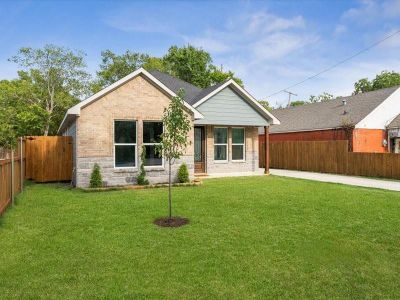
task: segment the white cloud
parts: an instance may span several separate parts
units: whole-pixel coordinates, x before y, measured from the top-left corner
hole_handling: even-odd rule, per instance
[[[343,13],[342,18],[344,20],[349,20],[354,21],[360,24],[367,24],[377,22],[385,23],[384,22],[391,18],[396,18],[400,16],[400,0],[388,0],[384,1],[366,0],[361,0],[359,6],[348,10]]]
[[[334,31],[334,35],[337,36],[341,35],[347,32],[347,26],[346,26],[342,24],[338,24],[338,26],[337,24]]]
[[[309,44],[316,42],[319,39],[315,36],[306,34],[300,35],[301,34],[288,33],[281,32],[269,35],[262,39],[253,43],[250,47],[251,51],[255,54],[258,59],[265,60],[277,59],[288,55],[293,52],[302,48]]]
[[[301,16],[296,16],[292,18],[284,18],[271,14],[264,12],[260,12],[251,15],[246,18],[246,23],[248,24],[246,30],[245,30],[247,34],[252,34],[267,33],[281,31],[290,29],[301,28],[305,28],[305,19]]]

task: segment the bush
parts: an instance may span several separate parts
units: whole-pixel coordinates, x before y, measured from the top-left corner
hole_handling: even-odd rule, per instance
[[[189,174],[187,166],[184,162],[179,168],[178,173],[178,178],[179,182],[184,183],[186,183],[190,181],[189,176]]]
[[[93,188],[97,188],[102,187],[102,177],[99,165],[96,162],[93,168],[93,170],[91,174],[90,183],[90,187]]]
[[[137,178],[137,183],[140,185],[148,185],[149,183],[149,181],[145,178],[146,174],[146,172],[144,168],[146,152],[145,146],[142,146],[142,149],[140,159],[140,170],[139,174]]]

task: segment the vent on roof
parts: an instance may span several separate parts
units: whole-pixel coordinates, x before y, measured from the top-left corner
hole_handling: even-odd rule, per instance
[[[342,102],[343,106],[347,105],[347,100],[346,99],[342,99]]]

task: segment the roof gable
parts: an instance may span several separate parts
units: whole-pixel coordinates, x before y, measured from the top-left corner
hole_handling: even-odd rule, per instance
[[[228,86],[223,89],[196,107],[202,114],[204,118],[200,120],[195,120],[195,124],[202,125],[214,125],[237,126],[267,126],[272,122],[263,116],[229,86]]]

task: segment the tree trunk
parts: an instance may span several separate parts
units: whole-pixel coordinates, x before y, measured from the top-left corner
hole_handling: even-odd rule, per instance
[[[172,202],[171,195],[172,197],[171,192],[171,162],[169,159],[169,217],[171,220],[172,216]]]

